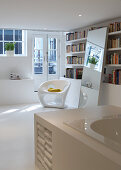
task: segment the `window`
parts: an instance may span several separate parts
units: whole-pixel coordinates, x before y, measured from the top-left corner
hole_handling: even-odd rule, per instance
[[[56,38],[48,38],[48,73],[51,74],[56,74],[57,56],[56,58],[57,54],[57,43]]]
[[[24,56],[28,55],[26,53],[26,31],[24,30],[16,30],[4,29],[0,29],[0,53],[1,57],[3,55],[5,55],[5,44],[9,42],[15,42],[15,55],[20,55]]]
[[[58,53],[57,44],[57,38],[51,37],[50,38],[38,36],[34,38],[34,73],[37,74],[46,74],[47,70],[48,70],[48,74],[51,75],[57,75],[57,53],[58,55],[57,51]],[[46,41],[48,41],[48,45],[47,46]],[[48,69],[47,67],[48,64]],[[47,54],[48,52],[48,56]]]
[[[34,46],[34,73],[37,74],[43,74],[43,38],[41,38],[35,37]]]

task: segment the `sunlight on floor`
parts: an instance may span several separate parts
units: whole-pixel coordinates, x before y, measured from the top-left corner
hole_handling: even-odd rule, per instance
[[[43,106],[37,105],[33,106],[32,106],[20,111],[21,112],[27,112],[35,110],[42,107]]]
[[[0,112],[0,115],[12,113],[20,109],[11,109],[3,112]]]
[[[32,104],[30,105],[25,105],[5,106],[1,106],[0,109],[0,159],[0,170],[35,170],[34,163],[34,113],[41,112],[56,110],[53,108],[54,109],[48,108],[44,108],[39,104]]]

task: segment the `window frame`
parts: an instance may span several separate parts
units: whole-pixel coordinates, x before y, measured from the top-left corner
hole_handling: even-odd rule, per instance
[[[15,54],[15,48],[14,51],[14,57],[17,56],[15,57],[20,56],[20,57],[23,56],[27,56],[27,30],[17,29],[0,29],[3,31],[2,38],[3,36],[3,40],[0,40],[0,44],[2,41],[3,45],[3,54],[0,54],[0,57],[5,56],[7,55],[4,53],[4,49],[5,45],[4,46],[5,42],[12,42],[13,43],[14,42],[19,43],[19,42],[23,44],[24,46],[24,54]],[[24,31],[24,41],[15,41],[15,32],[16,30],[20,30]],[[13,41],[4,40],[4,31],[6,30],[12,30],[13,32]]]
[[[55,51],[56,53],[56,61],[55,62],[49,61],[49,55],[48,58],[48,75],[50,76],[54,76],[55,74],[55,77],[58,73],[58,67],[57,69],[58,65],[58,56],[59,58],[58,53],[58,43],[59,45],[58,41],[58,37],[53,35],[49,35],[48,38],[47,42],[49,39],[56,39],[56,48],[54,49],[53,47],[52,49],[48,47],[48,55],[50,51],[51,54],[51,51]],[[49,66],[50,68],[49,63],[56,63],[56,73],[51,73],[53,74],[49,73]]]

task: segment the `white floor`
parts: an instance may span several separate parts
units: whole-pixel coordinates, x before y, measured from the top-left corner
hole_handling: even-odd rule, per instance
[[[34,163],[34,113],[53,110],[57,110],[56,109],[44,108],[39,104],[33,104],[31,105],[11,106],[4,106],[0,107],[0,170],[35,170]]]

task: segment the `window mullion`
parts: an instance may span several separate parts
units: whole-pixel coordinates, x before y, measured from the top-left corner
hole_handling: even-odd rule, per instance
[[[3,31],[3,54],[5,54],[4,49],[4,28]]]

